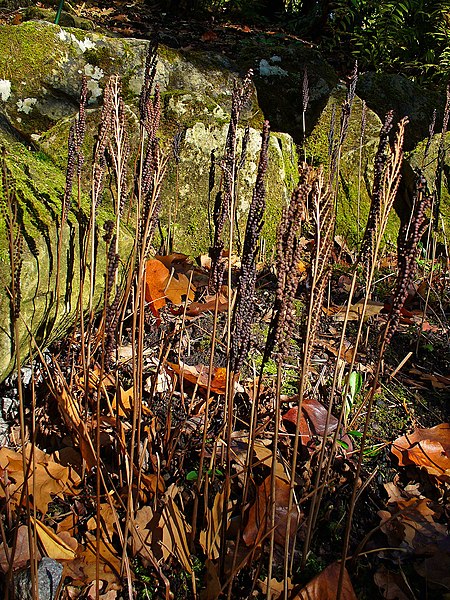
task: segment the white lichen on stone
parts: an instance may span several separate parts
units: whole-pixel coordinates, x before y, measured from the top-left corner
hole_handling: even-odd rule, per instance
[[[73,43],[78,46],[82,53],[86,52],[86,50],[90,49],[95,48],[95,43],[91,39],[87,37],[83,40],[76,39],[76,36],[71,33],[64,31],[62,28],[57,34],[60,40],[64,42],[69,42]]]
[[[88,102],[89,104],[93,102],[99,97],[103,94],[103,90],[99,85],[97,81],[93,79],[90,79],[87,83],[87,87],[88,89],[91,93],[91,95]]]
[[[85,75],[90,78],[95,80],[98,81],[104,76],[104,71],[100,68],[98,66],[94,66],[88,63],[87,63],[84,68]]]
[[[283,77],[288,75],[287,71],[276,65],[270,65],[268,61],[262,58],[259,65],[259,71],[261,76],[281,76]]]
[[[24,99],[19,99],[16,104],[17,104],[18,110],[20,112],[24,112],[25,114],[29,114],[33,109],[35,105],[37,102],[37,98],[26,98]]]
[[[9,98],[11,94],[11,81],[3,79],[0,79],[0,97],[2,101],[7,101]]]
[[[103,88],[98,83],[104,76],[104,71],[100,68],[87,63],[84,67],[84,72],[87,77],[89,77],[87,84],[88,89],[91,93],[89,103],[94,102],[97,98],[101,96],[103,92]]]

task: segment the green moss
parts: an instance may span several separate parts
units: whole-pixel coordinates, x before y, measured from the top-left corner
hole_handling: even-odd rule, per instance
[[[426,157],[427,139],[418,144],[414,151],[407,154],[406,158],[410,163],[412,167],[420,169],[425,175],[430,190],[434,189],[436,182],[439,146],[441,142],[441,134],[436,134],[432,140]],[[440,221],[437,233],[438,241],[445,243],[448,241],[450,217],[450,156],[448,150],[445,155],[444,160],[442,179],[440,187],[441,198],[440,205],[440,214],[442,218]],[[449,148],[450,144],[450,132],[446,132],[444,148]]]
[[[40,80],[45,65],[45,70],[51,72],[51,65],[56,63],[64,56],[55,34],[55,29],[47,24],[36,22],[27,22],[19,26],[13,26],[5,25],[0,28],[0,46],[3,50],[0,54],[0,78],[13,80],[18,89],[13,90],[18,96],[27,97],[31,96],[33,92],[40,88]],[[16,79],[16,73],[20,73],[20,78]]]
[[[81,212],[77,206],[77,199],[74,194],[66,228],[62,233],[60,229],[61,207],[65,184],[64,172],[59,171],[44,153],[32,153],[22,145],[0,134],[0,144],[7,148],[6,163],[10,176],[10,187],[15,191],[20,229],[24,243],[21,293],[22,293],[20,331],[22,355],[28,354],[30,342],[26,328],[30,328],[37,343],[42,345],[60,336],[74,319],[79,290],[79,231],[82,224],[87,222],[90,206],[87,196],[81,195]],[[10,301],[4,287],[0,292],[0,381],[13,367],[14,350],[10,330]],[[97,218],[99,240],[96,263],[96,276],[97,284],[94,300],[96,306],[102,298],[103,276],[105,269],[105,251],[101,233],[104,221],[113,218],[112,208],[106,203],[99,207]],[[7,283],[10,278],[9,256],[5,221],[0,219],[0,280]],[[63,234],[63,252],[61,256],[60,302],[58,315],[55,314],[56,304],[57,241],[60,234]],[[121,250],[124,260],[128,256],[133,239],[123,226],[121,240]],[[84,298],[87,303],[88,290],[86,286]],[[0,184],[0,195],[6,195]]]
[[[373,178],[373,162],[378,145],[381,122],[372,111],[367,110],[364,136],[361,144],[362,103],[358,97],[354,99],[347,135],[338,160],[339,172],[339,181],[334,183],[334,190],[338,185],[336,224],[336,231],[346,239],[350,247],[356,247],[363,236],[371,201],[370,197]],[[305,150],[308,161],[315,165],[323,165],[325,173],[328,176],[330,163],[329,148],[329,138],[334,114],[334,131],[333,138],[335,143],[339,136],[341,105],[345,98],[345,91],[341,90],[332,96],[319,121],[307,141]],[[384,237],[383,245],[395,244],[400,221],[395,212],[391,211]]]

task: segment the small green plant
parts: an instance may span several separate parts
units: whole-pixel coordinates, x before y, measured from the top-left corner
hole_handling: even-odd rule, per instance
[[[353,406],[355,400],[362,388],[363,382],[363,378],[360,372],[356,371],[352,371],[348,377],[348,381],[346,386],[347,392],[344,403],[344,426],[346,429],[348,418]]]

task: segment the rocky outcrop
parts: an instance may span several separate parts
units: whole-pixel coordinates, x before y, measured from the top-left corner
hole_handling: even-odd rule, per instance
[[[23,358],[38,344],[41,348],[64,333],[75,318],[80,289],[79,244],[79,230],[86,222],[89,211],[88,198],[83,194],[79,210],[75,197],[65,228],[61,229],[61,205],[65,182],[65,176],[44,153],[29,150],[22,144],[0,131],[0,144],[5,150],[4,166],[7,171],[7,186],[0,180],[0,196],[3,203],[10,201],[17,206],[18,217],[23,244],[23,262],[20,280],[21,302],[21,312],[19,320],[20,352]],[[9,293],[11,277],[5,219],[0,219],[0,339],[0,381],[4,378],[14,366],[15,350]],[[97,307],[103,296],[106,255],[102,234],[102,228],[105,221],[114,217],[112,208],[106,203],[98,209],[98,243],[94,303]],[[56,301],[57,247],[59,234],[63,236],[58,304]],[[132,237],[125,227],[122,233],[121,251],[125,260],[132,246]],[[87,302],[89,291],[87,284],[82,298]]]
[[[27,326],[39,345],[44,345],[62,333],[73,319],[79,291],[79,244],[77,238],[79,226],[89,212],[88,197],[82,196],[82,210],[71,211],[64,233],[64,251],[61,262],[61,282],[58,314],[56,314],[56,251],[66,168],[68,132],[77,112],[82,74],[87,77],[90,93],[84,150],[86,158],[91,156],[100,117],[103,91],[109,76],[117,73],[121,74],[131,145],[136,150],[138,134],[138,107],[148,43],[139,40],[115,39],[97,34],[65,29],[45,22],[28,22],[19,26],[3,27],[0,31],[0,46],[8,48],[8,55],[0,54],[0,127],[1,143],[7,147],[7,164],[15,183],[21,215],[25,248],[22,282],[24,282],[22,304],[21,351],[28,352]],[[207,250],[210,243],[209,221],[215,194],[220,186],[220,164],[228,125],[232,89],[238,74],[228,59],[215,55],[177,52],[161,46],[156,78],[162,93],[161,146],[170,157],[174,133],[181,132],[181,143],[177,160],[169,164],[163,194],[162,229],[171,213],[174,232],[175,249],[195,254]],[[281,133],[271,136],[266,219],[263,234],[269,247],[273,244],[279,215],[296,179],[296,151],[291,136]],[[255,179],[263,115],[254,92],[250,104],[244,112],[238,137],[241,142],[245,124],[249,126],[247,157],[238,177],[238,221],[243,226]],[[8,294],[5,286],[0,292],[1,321],[0,326],[0,380],[11,369],[14,357]],[[101,298],[105,266],[101,232],[102,222],[114,216],[107,189],[99,213],[96,302]],[[3,230],[0,243],[3,260],[0,266],[2,282],[9,282],[8,254]],[[211,154],[213,150],[217,161],[215,188],[208,193]],[[124,227],[122,244],[124,260],[131,246],[132,239]],[[90,161],[86,160],[82,178],[85,193],[89,190]]]
[[[169,159],[163,192],[161,230],[166,232],[170,220],[175,250],[195,255],[206,251],[211,242],[211,217],[215,195],[220,188],[221,162],[229,119],[233,84],[251,67],[254,72],[254,91],[242,117],[238,134],[239,150],[245,125],[250,128],[246,159],[238,175],[237,221],[242,232],[255,178],[263,118],[270,118],[271,126],[267,188],[267,206],[263,235],[268,251],[273,247],[279,215],[297,179],[297,145],[303,142],[304,128],[309,137],[306,147],[307,158],[315,164],[328,164],[328,135],[333,111],[338,128],[340,107],[346,90],[337,83],[337,76],[316,50],[297,41],[291,44],[263,44],[245,40],[237,46],[234,60],[218,53],[176,50],[160,45],[156,78],[161,90],[162,108],[160,143]],[[82,75],[87,78],[89,93],[84,156],[91,156],[97,133],[105,85],[111,75],[120,74],[131,146],[136,152],[139,129],[139,100],[149,42],[141,40],[109,37],[95,32],[61,27],[42,21],[30,21],[17,26],[2,26],[0,34],[0,78],[0,142],[7,147],[7,161],[17,187],[26,247],[24,266],[25,287],[22,306],[25,319],[40,345],[60,334],[73,317],[77,287],[78,244],[75,233],[80,219],[88,212],[87,197],[84,211],[71,212],[64,235],[67,245],[61,268],[65,275],[61,284],[60,313],[55,315],[55,254],[67,156],[67,138],[78,107]],[[399,117],[407,113],[415,124],[407,141],[411,147],[426,136],[430,113],[439,98],[426,99],[415,87],[413,100],[408,80],[382,81],[371,74],[360,77],[346,142],[341,153],[337,205],[337,231],[354,244],[361,238],[368,209],[374,157],[382,118],[388,108],[396,109]],[[11,369],[13,350],[11,339],[8,292],[0,289],[0,379]],[[1,231],[0,277],[7,283],[9,274],[5,237]],[[98,223],[114,216],[106,190]],[[366,129],[361,144],[361,98],[368,102]],[[86,194],[89,190],[91,164],[87,159],[81,180]],[[387,230],[385,240],[394,243],[398,224],[394,216]],[[210,158],[215,157],[215,185],[210,189]],[[124,227],[123,252],[128,252],[132,240]],[[99,283],[105,268],[100,260],[97,266]],[[180,143],[174,158],[173,139],[176,134]],[[307,107],[303,89],[306,72],[307,76]],[[23,349],[29,347],[23,327]],[[99,256],[105,255],[99,245]]]
[[[428,130],[433,118],[433,111],[436,110],[437,126],[442,122],[443,110],[445,102],[445,97],[437,92],[427,90],[400,74],[373,73],[369,72],[360,76],[357,85],[357,94],[365,100],[370,108],[383,120],[388,110],[393,110],[395,119],[398,120],[406,116],[409,118],[409,125],[405,133],[405,150],[411,150],[420,142],[428,136]]]

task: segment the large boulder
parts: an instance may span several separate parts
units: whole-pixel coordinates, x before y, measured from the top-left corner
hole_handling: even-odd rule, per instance
[[[21,333],[20,350],[23,355],[29,348],[28,327],[39,345],[43,346],[63,333],[74,318],[79,290],[79,257],[78,228],[89,212],[90,162],[100,119],[104,88],[110,76],[117,73],[121,76],[131,145],[136,151],[139,132],[139,96],[142,86],[148,42],[131,39],[111,38],[95,33],[63,28],[41,21],[0,28],[0,46],[8,51],[0,54],[0,143],[7,147],[6,162],[15,186],[25,244],[22,280]],[[240,74],[228,59],[216,54],[184,53],[160,46],[156,79],[160,86],[162,99],[161,145],[165,153],[172,155],[173,136],[180,131],[182,136],[178,159],[169,161],[163,195],[162,230],[171,217],[176,251],[205,252],[210,244],[210,221],[214,197],[220,186],[220,166],[228,126],[233,86]],[[87,76],[90,93],[84,151],[87,158],[83,171],[82,210],[71,211],[63,234],[64,250],[61,259],[60,297],[56,304],[56,258],[67,157],[67,143],[70,127],[78,111],[82,75]],[[274,243],[278,218],[297,177],[296,147],[288,134],[278,133],[271,136],[267,188],[267,211],[263,234],[268,250]],[[238,135],[239,151],[245,125],[249,127],[247,158],[238,176],[237,218],[242,233],[256,175],[263,115],[254,89],[250,102],[243,112]],[[4,228],[2,224],[0,276],[5,285],[0,291],[0,380],[10,371],[15,362],[8,291],[9,273],[9,258]],[[105,251],[101,231],[103,222],[114,217],[107,185],[98,217],[97,281],[95,303],[101,302],[105,269]],[[215,184],[212,193],[208,193],[211,151],[217,160]],[[123,227],[121,245],[124,260],[132,245],[132,235]],[[174,224],[174,206],[177,205],[177,218]]]
[[[8,174],[5,186],[0,179],[0,196],[5,205],[8,201],[17,206],[17,212],[23,244],[23,263],[20,280],[21,299],[19,325],[19,350],[22,357],[28,355],[30,347],[35,350],[35,343],[42,348],[51,341],[60,337],[74,321],[77,309],[80,287],[79,235],[80,227],[86,223],[90,205],[86,196],[82,194],[80,210],[74,196],[66,225],[61,232],[61,206],[65,183],[65,176],[44,153],[29,150],[22,144],[0,129],[0,144],[4,149],[4,167]],[[5,219],[1,217],[0,222],[0,331],[0,382],[13,369],[16,357],[9,291],[11,287],[11,273],[9,261],[9,250]],[[96,273],[93,303],[98,306],[104,294],[104,276],[106,269],[106,255],[102,232],[104,221],[114,218],[113,209],[106,203],[98,208],[97,218],[98,234]],[[132,246],[132,236],[126,228],[122,228],[121,243],[121,253],[125,263]],[[57,250],[59,234],[63,236],[58,303],[56,299]],[[89,294],[89,284],[84,289],[83,299],[86,307]]]
[[[1,107],[10,124],[17,132],[51,157],[57,166],[64,169],[68,133],[78,103],[81,75],[87,75],[90,93],[85,151],[87,155],[92,151],[100,115],[103,90],[110,75],[118,73],[121,77],[123,94],[127,107],[131,144],[136,149],[138,133],[138,100],[142,85],[148,42],[134,39],[112,38],[96,33],[64,28],[41,21],[3,28],[0,32],[0,42],[15,48],[10,57],[14,65],[9,79],[0,83],[3,91]],[[183,52],[160,46],[156,78],[162,95],[161,143],[167,153],[172,154],[172,137],[180,130],[183,137],[178,165],[170,161],[163,192],[164,200],[162,214],[163,227],[177,204],[177,220],[174,224],[176,249],[190,253],[204,252],[210,244],[211,205],[220,183],[220,165],[229,119],[233,86],[239,75],[237,68],[229,59],[215,53]],[[268,249],[274,243],[276,226],[284,202],[288,197],[297,177],[295,145],[289,135],[277,132],[270,141],[267,204],[268,208],[263,235]],[[263,114],[255,91],[242,115],[241,124],[251,128],[246,162],[238,175],[238,224],[243,228],[255,178]],[[216,184],[212,194],[208,195],[210,159],[213,149],[218,163]],[[88,181],[90,173],[86,170],[84,180]],[[243,128],[237,135],[241,139]]]
[[[339,179],[333,183],[338,192],[336,200],[337,216],[336,231],[346,239],[350,247],[357,247],[363,236],[370,206],[370,200],[373,178],[374,159],[378,146],[382,123],[376,113],[366,107],[364,132],[361,137],[363,102],[357,95],[353,102],[347,133],[339,158]],[[335,143],[339,136],[341,108],[347,92],[341,87],[337,87],[333,92],[322,114],[306,144],[307,159],[315,164],[325,165],[326,171],[329,174],[330,154],[330,138],[333,136]],[[385,244],[395,247],[399,224],[399,219],[393,210],[390,216],[384,239]]]

